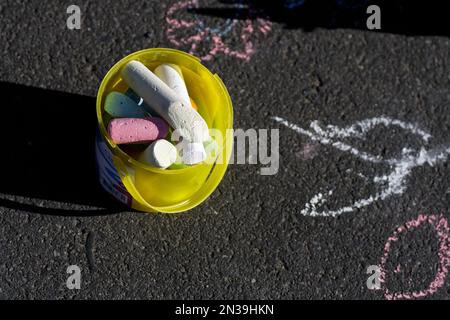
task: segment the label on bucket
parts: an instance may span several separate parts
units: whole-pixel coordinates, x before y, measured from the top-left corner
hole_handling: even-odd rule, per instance
[[[113,163],[113,156],[106,143],[100,135],[101,134],[97,133],[96,142],[96,156],[97,160],[98,168],[99,179],[100,183],[104,189],[118,200],[124,204],[131,207],[132,201],[132,197],[126,189],[122,182],[118,173]]]

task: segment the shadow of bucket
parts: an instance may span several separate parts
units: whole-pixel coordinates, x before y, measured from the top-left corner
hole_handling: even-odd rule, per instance
[[[97,134],[96,145],[96,154],[99,179],[103,188],[121,202],[139,211],[173,213],[186,211],[199,205],[212,193],[219,184],[225,174],[232,151],[233,137],[232,131],[233,125],[233,110],[231,100],[226,88],[219,77],[213,74],[201,64],[198,58],[178,50],[162,48],[153,48],[136,52],[124,58],[112,67],[103,80],[98,91],[96,106],[99,130]],[[181,69],[190,95],[197,104],[199,112],[207,123],[209,128],[213,128],[223,136],[217,140],[218,146],[217,157],[212,161],[207,161],[200,164],[179,169],[167,170],[158,169],[139,162],[119,148],[110,138],[107,133],[104,121],[104,103],[107,95],[112,91],[125,92],[129,87],[122,79],[120,73],[123,67],[131,60],[139,61],[152,70],[162,63],[170,63],[177,64]]]

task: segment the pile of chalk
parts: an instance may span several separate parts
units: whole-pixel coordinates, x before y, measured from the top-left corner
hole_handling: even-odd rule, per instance
[[[113,142],[119,145],[128,144],[134,144],[149,145],[137,156],[137,160],[155,167],[163,169],[170,168],[176,164],[184,166],[197,164],[204,161],[208,155],[204,148],[212,142],[207,124],[197,110],[197,105],[190,97],[185,83],[182,71],[176,64],[161,64],[153,72],[140,62],[132,60],[124,66],[121,73],[123,79],[130,88],[124,93],[113,91],[106,97],[104,110],[108,114],[110,119],[107,130]],[[171,140],[166,139],[170,134]],[[177,144],[171,143],[175,140]]]

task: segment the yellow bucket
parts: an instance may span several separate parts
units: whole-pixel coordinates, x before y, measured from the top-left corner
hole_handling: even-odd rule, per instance
[[[232,134],[233,122],[233,110],[231,100],[226,88],[220,78],[212,73],[202,64],[198,58],[178,50],[163,48],[153,48],[136,52],[124,58],[114,65],[106,75],[100,86],[97,97],[96,107],[99,129],[96,141],[96,153],[100,183],[106,191],[110,193],[121,202],[139,211],[173,213],[186,211],[199,205],[214,191],[224,176],[232,151],[233,138]],[[181,69],[190,95],[197,104],[199,112],[207,123],[209,128],[213,128],[221,132],[223,138],[217,141],[221,161],[211,161],[179,169],[167,170],[158,169],[139,162],[120,149],[109,137],[104,121],[104,105],[106,97],[111,91],[125,92],[128,88],[127,84],[122,80],[120,73],[122,68],[131,60],[138,60],[152,70],[162,63],[170,63],[177,64]]]

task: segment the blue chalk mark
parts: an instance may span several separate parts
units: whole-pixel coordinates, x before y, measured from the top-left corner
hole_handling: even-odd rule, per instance
[[[195,27],[196,32],[200,33],[205,30],[209,30],[210,32],[219,36],[224,37],[231,33],[234,25],[234,20],[239,18],[242,14],[243,10],[247,8],[245,6],[241,0],[232,5],[237,9],[234,19],[229,18],[225,20],[224,24],[220,26],[212,28],[206,26],[204,20],[200,18],[197,14],[193,14],[198,26]],[[211,37],[209,35],[203,39],[206,41],[211,41]],[[188,10],[193,8],[189,6]]]
[[[360,8],[366,5],[368,1],[366,0],[335,0],[335,3],[339,6],[348,9],[352,10]],[[289,10],[292,10],[298,8],[302,6],[306,3],[306,0],[284,0],[284,2],[283,7]]]
[[[285,8],[290,10],[303,6],[305,4],[306,0],[285,0],[284,6]]]

